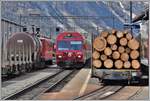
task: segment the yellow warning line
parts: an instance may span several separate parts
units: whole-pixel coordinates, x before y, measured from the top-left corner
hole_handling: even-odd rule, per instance
[[[89,79],[90,79],[91,75],[91,69],[82,87],[81,88],[81,89],[78,96],[79,96],[83,95],[87,87]]]

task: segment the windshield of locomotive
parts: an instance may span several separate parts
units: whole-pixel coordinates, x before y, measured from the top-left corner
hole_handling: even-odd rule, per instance
[[[82,48],[82,41],[59,41],[58,44],[58,50],[81,50]]]

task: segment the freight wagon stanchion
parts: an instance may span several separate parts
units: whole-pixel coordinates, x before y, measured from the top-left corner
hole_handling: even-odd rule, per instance
[[[11,72],[13,72],[15,68],[14,66],[15,64],[15,52],[14,54],[15,50],[15,41],[12,41],[12,43],[13,43],[11,47],[12,47],[12,51],[11,55],[12,65],[13,68],[11,68]]]
[[[6,45],[8,46],[8,51],[9,63],[9,69],[12,65],[12,56],[11,58],[12,51],[12,47],[10,45]],[[9,72],[13,70],[11,68]]]
[[[22,71],[21,66],[21,46],[19,42],[18,45],[19,43],[18,47],[19,45],[18,50],[18,58],[19,62],[18,65],[19,73]]]
[[[29,47],[26,47],[26,58],[27,68],[29,68],[29,60],[28,62],[29,54]],[[28,46],[29,46],[28,42],[27,45]]]
[[[15,45],[17,45],[15,41],[14,44],[15,42],[14,47],[14,66],[15,64],[14,68],[15,66],[15,71],[19,71],[18,70],[17,65],[17,58],[15,57],[17,57],[16,53],[17,49],[16,50],[17,46]],[[16,73],[18,72],[14,72]]]
[[[25,67],[25,41],[23,44],[23,53],[22,51],[23,61],[22,59],[24,67]]]
[[[90,76],[95,77],[96,76],[95,68],[93,68],[93,56],[92,54],[91,60],[91,67],[92,71],[91,69],[92,74],[91,72],[92,75]],[[94,33],[92,33],[91,37],[92,35],[91,39],[92,37],[92,43],[94,40],[93,41],[94,37]],[[92,53],[94,52],[94,48],[90,48],[92,49]],[[95,75],[93,75],[94,73]],[[97,29],[98,29],[98,28],[97,27]],[[92,46],[91,45],[91,47],[92,47]]]

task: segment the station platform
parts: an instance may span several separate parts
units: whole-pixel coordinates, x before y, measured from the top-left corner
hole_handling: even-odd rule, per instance
[[[69,83],[68,81],[68,84],[63,87],[60,92],[55,92],[45,93],[38,98],[41,100],[71,100],[75,99],[75,98],[83,95],[97,89],[101,87],[102,86],[98,85],[98,80],[97,82],[95,78],[91,78],[91,69],[81,69]]]

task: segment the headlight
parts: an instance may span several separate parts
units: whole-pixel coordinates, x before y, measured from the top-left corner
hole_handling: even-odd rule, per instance
[[[81,58],[80,54],[79,56],[78,54],[78,58]]]
[[[59,54],[58,58],[62,58],[61,54],[60,56]]]

